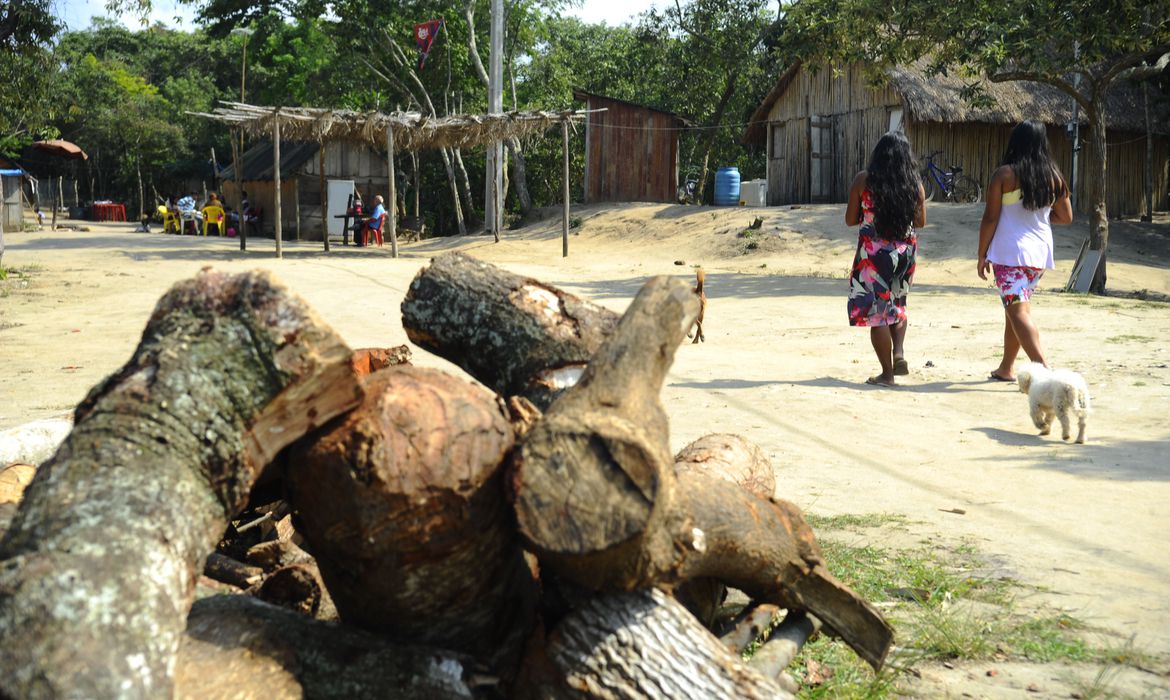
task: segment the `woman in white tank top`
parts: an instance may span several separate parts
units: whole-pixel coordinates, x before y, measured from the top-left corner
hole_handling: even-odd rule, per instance
[[[1036,121],[1021,122],[1013,129],[1001,166],[995,172],[988,188],[985,210],[980,227],[977,271],[981,279],[987,279],[987,273],[992,272],[1002,300],[1005,316],[1002,359],[1000,364],[988,377],[997,381],[1015,381],[1014,364],[1021,348],[1033,362],[1046,365],[1038,330],[1030,317],[1030,299],[1045,269],[1054,269],[1052,224],[1068,224],[1073,220],[1067,184],[1050,154],[1044,125]]]

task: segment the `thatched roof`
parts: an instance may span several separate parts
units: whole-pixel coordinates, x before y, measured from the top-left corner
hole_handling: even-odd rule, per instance
[[[1064,125],[1072,120],[1072,98],[1049,85],[1026,81],[1016,81],[996,83],[983,79],[977,81],[954,73],[928,76],[925,59],[912,64],[895,67],[886,72],[888,83],[902,98],[907,117],[917,122],[1014,124],[1026,120],[1036,120],[1052,125]],[[1125,131],[1145,132],[1145,123],[1143,102],[1140,89],[1125,81],[1117,81],[1107,95],[1106,120],[1109,128]],[[764,143],[766,120],[772,107],[790,86],[802,67],[799,62],[787,69],[753,114],[743,140],[747,143]],[[964,86],[978,81],[990,101],[990,106],[975,106],[965,101],[960,94]],[[1170,124],[1165,115],[1151,115],[1153,130],[1158,133],[1170,133]],[[1079,115],[1081,123],[1086,123],[1083,109]]]
[[[462,115],[432,118],[417,112],[361,112],[315,108],[264,107],[232,102],[225,102],[211,113],[192,113],[238,128],[255,137],[271,137],[274,122],[279,118],[281,139],[321,142],[338,141],[359,142],[382,148],[386,145],[387,127],[393,128],[396,148],[413,151],[438,148],[461,148],[479,146],[514,137],[520,138],[543,131],[563,120],[582,120],[588,112],[581,110],[507,112],[498,114]]]

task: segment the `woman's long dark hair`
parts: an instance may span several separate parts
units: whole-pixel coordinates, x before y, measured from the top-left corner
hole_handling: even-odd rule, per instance
[[[920,182],[914,155],[907,139],[901,132],[889,132],[881,137],[874,149],[867,167],[866,187],[870,193],[873,204],[875,229],[879,236],[888,240],[905,240],[911,229],[918,204]]]
[[[1035,121],[1026,121],[1020,123],[1012,130],[1001,165],[1009,165],[1018,179],[1023,206],[1031,211],[1052,205],[1058,197],[1065,196],[1067,186],[1061,172],[1050,154],[1045,125]]]

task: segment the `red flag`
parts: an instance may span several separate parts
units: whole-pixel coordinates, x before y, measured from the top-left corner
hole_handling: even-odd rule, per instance
[[[421,54],[418,65],[419,70],[422,70],[434,42],[444,24],[443,19],[438,19],[414,25],[414,34],[417,46]]]

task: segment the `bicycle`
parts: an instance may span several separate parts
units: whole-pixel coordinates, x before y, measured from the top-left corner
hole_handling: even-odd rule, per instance
[[[926,201],[936,201],[941,194],[942,200],[960,203],[972,203],[980,201],[982,194],[982,188],[978,181],[971,177],[962,173],[963,167],[950,166],[949,170],[944,170],[934,163],[934,157],[944,152],[937,150],[925,157],[925,166],[921,174]]]

